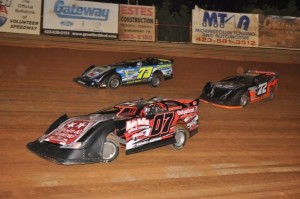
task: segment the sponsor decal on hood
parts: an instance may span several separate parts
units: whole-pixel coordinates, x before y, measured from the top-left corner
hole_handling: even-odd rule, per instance
[[[45,141],[53,143],[63,145],[61,146],[71,145],[78,141],[81,137],[85,135],[92,127],[99,123],[107,120],[112,118],[112,115],[108,115],[94,114],[96,115],[91,115],[86,117],[78,118],[71,118],[66,121],[63,123],[57,128],[43,138],[42,141]]]
[[[239,83],[237,84],[236,84],[232,82],[218,82],[213,85],[217,88],[232,89],[242,86],[243,85]]]
[[[87,72],[85,76],[86,76],[92,79],[93,78],[94,78],[100,75],[106,71],[109,70],[108,68],[98,67],[95,68]]]

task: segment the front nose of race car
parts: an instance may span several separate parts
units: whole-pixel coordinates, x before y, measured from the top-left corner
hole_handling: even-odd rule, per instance
[[[27,146],[28,149],[37,155],[52,162],[59,164],[69,165],[72,164],[81,164],[86,163],[85,150],[86,149],[81,148],[77,149],[65,148],[61,148],[61,146],[60,145],[47,142],[41,142],[37,140],[36,141],[28,143]]]

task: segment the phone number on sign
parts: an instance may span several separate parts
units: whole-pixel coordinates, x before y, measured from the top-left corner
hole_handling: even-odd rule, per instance
[[[129,34],[122,35],[122,38],[125,39],[138,40],[153,41],[153,36],[149,35],[136,35],[130,34]]]
[[[256,46],[256,41],[246,40],[239,40],[223,39],[210,38],[202,37],[198,37],[197,36],[196,41],[203,42],[207,42],[221,44],[230,44],[243,45],[247,45]]]

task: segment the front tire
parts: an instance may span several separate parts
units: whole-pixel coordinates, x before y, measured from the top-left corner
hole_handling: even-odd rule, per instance
[[[161,83],[164,79],[162,75],[158,73],[155,73],[152,75],[151,84],[153,87],[157,87],[160,86]]]
[[[108,135],[103,145],[103,149],[102,153],[103,163],[104,161],[106,163],[111,162],[116,159],[119,155],[120,149],[120,145],[119,143],[114,136],[110,135]]]
[[[179,150],[183,148],[185,145],[187,141],[188,135],[188,131],[181,125],[179,125],[175,127],[175,136],[174,134],[176,142],[170,145],[171,149],[175,150]]]
[[[115,89],[119,87],[121,85],[121,81],[120,77],[116,74],[114,74],[110,76],[107,82],[107,88],[111,89]]]

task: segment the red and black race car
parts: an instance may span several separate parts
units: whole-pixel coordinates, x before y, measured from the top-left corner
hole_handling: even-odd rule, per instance
[[[183,148],[187,140],[198,132],[198,115],[197,106],[200,99],[190,100],[176,100],[168,99],[152,98],[148,100],[138,100],[121,103],[112,107],[106,108],[91,114],[69,118],[67,115],[63,115],[55,121],[43,135],[34,141],[27,144],[27,147],[33,152],[39,156],[59,164],[80,164],[102,162],[110,162],[117,158],[121,147],[125,148],[126,154],[130,154],[167,145],[176,150]]]
[[[250,70],[240,75],[228,77],[218,82],[208,82],[204,87],[200,96],[201,101],[207,103],[211,103],[216,106],[227,108],[240,108],[244,107],[249,103],[251,103],[266,99],[272,100],[273,99],[278,86],[278,73],[274,72],[254,70]]]

